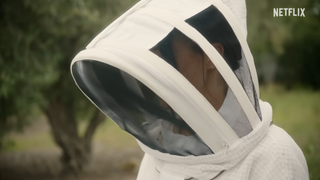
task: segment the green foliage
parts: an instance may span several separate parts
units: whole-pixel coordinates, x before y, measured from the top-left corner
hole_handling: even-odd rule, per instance
[[[318,72],[319,63],[316,52],[319,48],[320,8],[320,0],[312,0],[300,1],[296,0],[282,1],[275,0],[261,1],[247,0],[248,18],[248,43],[254,56],[257,67],[259,73],[267,71],[267,74],[273,72],[266,66],[269,64],[276,63],[277,72],[276,81],[283,83],[290,87],[294,85],[299,84],[310,86],[316,89],[320,89],[320,75]],[[295,17],[291,16],[273,17],[273,8],[305,8],[305,17]]]
[[[1,0],[0,5],[1,49],[0,56],[0,145],[1,143],[1,138],[8,131],[17,127],[21,127],[26,123],[27,118],[36,107],[42,108],[47,106],[47,103],[50,98],[63,97],[63,100],[74,104],[77,110],[86,110],[92,107],[91,103],[85,98],[75,86],[70,74],[70,63],[74,56],[89,43],[91,39],[122,11],[134,2],[131,0],[122,1],[104,0],[71,0],[67,1],[61,0]]]
[[[284,18],[273,18],[273,8],[286,7],[289,3],[291,8],[293,6],[297,3],[293,0],[289,1],[278,1],[274,0],[262,1],[247,0],[247,14],[248,36],[248,43],[254,55],[259,57],[262,54],[268,53],[275,54],[281,54],[283,51],[283,43],[290,37],[290,33],[288,33],[288,19]]]
[[[305,8],[310,10],[306,12],[306,18],[302,18],[295,21],[290,25],[294,31],[292,33],[293,35],[291,39],[285,43],[285,52],[279,59],[279,63],[281,70],[279,73],[279,78],[280,82],[285,83],[289,87],[293,86],[296,84],[301,84],[305,86],[309,86],[315,89],[320,89],[320,72],[319,74],[320,64],[318,52],[320,48],[320,2],[315,3],[311,3]]]

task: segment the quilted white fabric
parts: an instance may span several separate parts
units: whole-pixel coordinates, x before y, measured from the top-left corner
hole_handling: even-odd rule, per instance
[[[268,103],[260,102],[263,115],[263,124],[247,136],[243,138],[236,144],[232,146],[226,151],[213,155],[180,157],[159,153],[141,144],[142,148],[146,153],[141,165],[139,174],[137,180],[159,179],[162,172],[164,172],[182,180],[186,179],[207,180],[215,179],[224,180],[274,180],[305,180],[309,179],[306,161],[301,150],[290,136],[282,129],[274,125],[269,126],[271,121],[271,116],[272,112],[271,107]]]
[[[215,179],[224,180],[255,180],[260,179],[271,180],[305,180],[309,179],[307,164],[303,154],[301,150],[290,136],[282,129],[274,125],[269,126],[272,121],[272,107],[267,103],[260,101],[260,103],[263,119],[263,123],[256,129],[248,135],[242,138],[235,144],[225,151],[212,155],[179,157],[161,153],[139,143],[142,148],[146,153],[141,165],[137,180],[164,179],[163,177],[169,177],[166,179],[178,179],[182,180],[186,179],[207,180]],[[245,37],[247,37],[246,14],[246,6],[244,0],[221,0],[229,9],[233,14]]]

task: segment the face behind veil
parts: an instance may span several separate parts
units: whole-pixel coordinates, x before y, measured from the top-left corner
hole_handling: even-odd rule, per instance
[[[211,5],[183,21],[203,36],[216,55],[214,59],[196,40],[191,38],[180,29],[173,27],[152,46],[144,51],[148,51],[150,59],[139,56],[134,52],[141,52],[134,47],[124,50],[121,45],[110,45],[99,48],[109,53],[102,57],[113,60],[99,60],[98,56],[93,58],[81,58],[74,61],[71,67],[73,76],[78,86],[87,97],[105,114],[126,131],[132,135],[142,143],[155,150],[165,153],[181,156],[198,156],[216,153],[217,149],[212,148],[203,137],[203,132],[199,131],[200,127],[205,127],[219,121],[206,131],[215,134],[212,140],[222,138],[228,135],[236,140],[250,133],[253,129],[252,123],[248,117],[246,111],[239,101],[234,91],[230,86],[230,80],[225,77],[234,76],[237,83],[241,85],[241,90],[252,107],[260,122],[261,116],[257,95],[243,48],[228,21],[224,16],[215,6]],[[183,89],[172,88],[176,85],[170,79],[177,78],[169,74],[169,70],[175,73],[180,80],[176,82],[188,83],[187,88],[191,92],[197,92],[185,95]],[[214,118],[210,117],[207,124],[200,114],[189,115],[193,109],[199,111],[205,110],[216,114]],[[189,100],[190,104],[179,101],[180,94],[187,99],[198,97],[202,103],[195,105]],[[124,21],[110,32],[109,39],[114,34],[120,33],[128,21]],[[229,74],[221,71],[221,65],[216,63],[226,63]],[[142,26],[156,34],[153,29],[146,25]],[[137,73],[140,68],[150,73]],[[225,129],[229,134],[218,135]],[[156,64],[153,60],[162,61]],[[130,36],[123,33],[122,37]],[[188,110],[189,106],[194,108]]]

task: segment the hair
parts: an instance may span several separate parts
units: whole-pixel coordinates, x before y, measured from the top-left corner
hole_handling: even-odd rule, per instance
[[[185,21],[194,28],[206,38],[209,43],[220,43],[224,48],[224,52],[223,56],[225,60],[233,71],[239,68],[239,63],[238,61],[242,59],[241,52],[241,47],[239,42],[232,29],[225,18],[218,9],[213,6],[211,6],[190,18]],[[161,41],[157,45],[161,54],[161,57],[174,67],[177,69],[176,63],[172,48],[172,37],[178,35],[184,38],[185,42],[191,44],[192,50],[199,53],[204,53],[200,47],[193,41],[176,28],[175,28]]]

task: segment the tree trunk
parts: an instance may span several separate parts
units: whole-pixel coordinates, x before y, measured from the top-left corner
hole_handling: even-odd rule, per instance
[[[63,169],[62,173],[72,173],[77,174],[82,171],[89,164],[91,157],[91,144],[93,135],[98,125],[105,119],[105,115],[96,109],[85,132],[84,137],[80,137],[77,127],[78,127],[77,121],[75,116],[74,103],[78,103],[76,96],[70,95],[73,97],[69,99],[67,93],[70,93],[69,83],[73,82],[70,75],[70,61],[74,55],[76,45],[80,38],[79,37],[75,37],[69,41],[65,51],[69,53],[65,54],[65,59],[61,62],[59,67],[60,73],[60,77],[50,88],[43,92],[45,97],[50,97],[48,106],[43,109],[47,116],[52,131],[53,137],[57,145],[61,148],[62,152],[61,161],[63,165]],[[78,92],[78,90],[74,85],[74,90]]]
[[[64,101],[59,98],[52,98],[49,102],[49,106],[44,110],[47,116],[52,131],[53,137],[55,141],[62,151],[61,161],[63,165],[63,169],[62,173],[67,174],[71,173],[76,174],[84,170],[85,167],[89,164],[91,156],[91,144],[92,138],[96,128],[105,117],[101,112],[97,109],[87,128],[87,129],[83,138],[80,137],[77,128],[77,122],[74,115],[72,103],[68,103]]]

